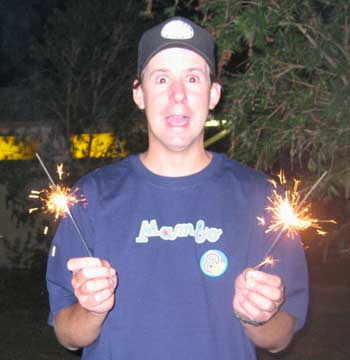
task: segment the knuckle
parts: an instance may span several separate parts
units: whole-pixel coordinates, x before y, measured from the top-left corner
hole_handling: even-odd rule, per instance
[[[276,287],[281,288],[283,287],[283,283],[281,278],[278,276],[276,276],[276,281],[275,279],[276,283]]]
[[[83,278],[87,278],[89,274],[89,269],[85,268],[81,270],[80,273]]]
[[[260,308],[265,311],[273,311],[275,307],[275,306],[274,302],[268,299],[262,299],[260,303]]]
[[[85,285],[85,287],[88,293],[89,292],[90,292],[94,290],[95,286],[94,282],[92,281],[87,281]]]
[[[254,307],[251,310],[251,314],[254,319],[258,319],[262,317],[263,312],[259,309]]]

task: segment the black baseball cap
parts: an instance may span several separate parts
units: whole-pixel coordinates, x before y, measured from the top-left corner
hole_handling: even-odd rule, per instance
[[[216,73],[215,48],[215,41],[213,36],[205,29],[185,18],[181,17],[173,17],[146,31],[142,36],[139,42],[138,51],[137,75],[140,77],[143,70],[152,57],[162,50],[175,47],[185,48],[194,51],[205,59],[209,66],[211,74],[215,77]]]

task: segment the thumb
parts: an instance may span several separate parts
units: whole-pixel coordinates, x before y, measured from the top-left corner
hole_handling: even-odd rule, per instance
[[[73,258],[71,259],[67,262],[67,266],[68,270],[72,271],[72,272],[80,270],[84,268],[101,266],[101,261],[99,258],[89,257],[84,257],[80,258]]]

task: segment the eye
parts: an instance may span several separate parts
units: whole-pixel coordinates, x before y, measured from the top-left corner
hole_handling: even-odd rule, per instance
[[[191,83],[195,83],[199,82],[199,77],[194,75],[189,75],[187,79],[188,82]]]
[[[161,84],[165,84],[169,81],[168,80],[165,76],[158,76],[156,79],[156,83]]]

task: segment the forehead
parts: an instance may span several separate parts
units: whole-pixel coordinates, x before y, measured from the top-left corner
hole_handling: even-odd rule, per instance
[[[162,50],[152,57],[144,69],[144,73],[155,70],[160,69],[164,69],[176,72],[181,71],[185,71],[189,69],[197,69],[204,72],[209,74],[209,66],[203,57],[191,50],[182,48],[168,48],[163,50]]]

